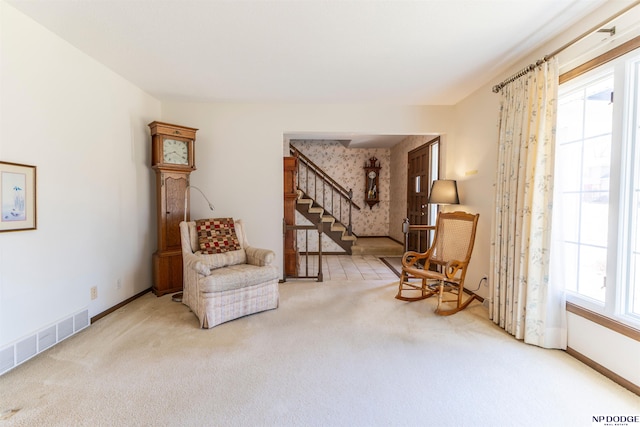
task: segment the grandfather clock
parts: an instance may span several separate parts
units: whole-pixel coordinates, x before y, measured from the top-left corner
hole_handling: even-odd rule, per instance
[[[156,175],[157,224],[158,247],[153,256],[153,292],[158,296],[181,291],[183,286],[182,257],[179,224],[183,219],[185,214],[185,198],[191,172],[195,170],[194,142],[197,129],[154,121],[149,124],[152,138],[152,166]],[[186,214],[189,219],[189,203],[186,207]]]

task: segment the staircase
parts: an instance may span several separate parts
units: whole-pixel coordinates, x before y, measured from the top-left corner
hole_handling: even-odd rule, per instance
[[[298,196],[296,204],[296,210],[301,213],[304,217],[312,223],[317,224],[322,221],[323,232],[350,255],[352,254],[352,247],[358,238],[354,235],[349,233],[348,228],[340,222],[332,215],[326,212],[324,208],[307,195],[302,190],[298,190]]]
[[[297,191],[296,210],[314,225],[322,223],[322,233],[327,235],[350,255],[352,254],[352,247],[356,240],[356,236],[352,232],[352,209],[362,209],[353,202],[353,192],[344,188],[310,159],[293,146],[290,146],[290,154],[297,159],[297,172],[294,187]]]

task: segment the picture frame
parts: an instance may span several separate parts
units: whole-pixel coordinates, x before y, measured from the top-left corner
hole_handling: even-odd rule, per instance
[[[36,192],[36,166],[14,163],[0,161],[0,232],[35,230],[37,227],[37,212],[36,205],[37,201]]]

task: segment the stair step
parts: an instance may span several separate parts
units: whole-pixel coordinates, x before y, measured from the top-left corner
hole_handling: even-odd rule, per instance
[[[317,223],[318,219],[319,218],[323,224],[329,224],[328,229],[331,232],[326,234],[351,255],[351,251],[350,249],[357,239],[354,235],[349,236],[347,233],[347,228],[331,215],[325,212],[324,208],[320,206],[312,199],[308,197],[300,190],[298,190],[297,208],[300,213],[304,215],[307,219],[313,223]]]

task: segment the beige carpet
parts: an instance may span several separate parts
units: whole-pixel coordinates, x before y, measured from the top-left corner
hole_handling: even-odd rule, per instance
[[[431,300],[409,303],[394,300],[395,283],[380,280],[333,282],[290,281],[281,286],[281,303],[278,309],[239,319],[208,330],[198,330],[196,318],[181,304],[172,302],[170,295],[159,298],[148,294],[94,324],[84,331],[0,377],[0,426],[455,426],[591,426],[592,415],[640,415],[640,399],[561,351],[552,351],[521,344],[488,321],[483,307],[475,302],[469,309],[450,317],[435,317]]]
[[[404,246],[388,237],[358,237],[355,243],[352,247],[352,255],[365,255],[388,256],[402,256],[404,252]]]

